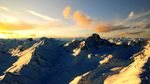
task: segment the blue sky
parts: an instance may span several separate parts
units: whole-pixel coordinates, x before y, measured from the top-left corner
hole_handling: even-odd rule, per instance
[[[80,10],[92,17],[101,19],[106,20],[111,20],[117,18],[123,18],[127,17],[129,12],[133,11],[137,12],[146,11],[150,9],[149,2],[150,4],[150,0],[110,0],[90,0],[43,0],[12,0],[0,0],[0,5],[3,6],[9,7],[15,10],[20,11],[26,10],[29,9],[37,11],[47,15],[55,17],[62,18],[62,17],[61,13],[64,8],[68,5],[69,5],[75,10]]]
[[[102,36],[107,37],[113,36],[114,37],[121,35],[123,35],[129,37],[148,37],[149,30],[150,28],[142,28],[149,24],[150,14],[150,0],[12,0],[0,0],[0,11],[1,15],[0,17],[2,20],[0,23],[4,24],[4,20],[5,21],[9,22],[9,26],[5,24],[5,26],[0,25],[1,31],[6,32],[12,32],[18,35],[22,33],[23,32],[29,32],[29,35],[25,35],[27,36],[34,35],[32,36],[37,36],[37,35],[33,33],[36,32],[40,34],[38,35],[45,36],[51,36],[49,37],[58,36],[64,36],[79,37],[86,36],[92,33],[96,32],[101,34]],[[22,26],[19,22],[19,27],[18,25],[11,28],[7,28],[9,27],[12,20],[16,22],[20,21],[25,23],[27,23]],[[69,14],[69,18],[65,19],[63,13],[66,7],[70,7]],[[33,26],[31,27],[31,24],[28,24],[29,22],[37,24],[38,23],[42,24],[37,26],[33,30]],[[12,19],[2,17],[6,14],[6,17],[11,17]],[[50,23],[54,25],[50,25],[46,24],[46,29],[45,27],[45,23]],[[23,27],[27,25],[32,28],[26,28]],[[61,30],[65,32],[65,34],[62,33],[58,30]],[[116,28],[116,26],[120,26],[123,28]],[[134,26],[134,27],[136,29],[130,28]],[[80,24],[84,22],[83,21],[83,19],[85,24]],[[90,22],[85,22],[85,20],[88,21]],[[129,28],[124,28],[127,26]],[[135,34],[133,33],[138,33],[140,34]],[[40,28],[41,26],[42,25],[42,28]],[[11,20],[6,20],[9,19]],[[143,32],[138,32],[141,31]],[[10,34],[9,37],[11,36]]]

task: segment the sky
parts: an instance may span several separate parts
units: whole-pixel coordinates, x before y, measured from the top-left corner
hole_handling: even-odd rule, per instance
[[[0,38],[31,38],[29,37],[35,38],[44,37],[63,38],[67,38],[86,37],[92,34],[92,33],[96,33],[100,34],[101,37],[121,37],[142,38],[149,38],[150,36],[150,0],[0,0]]]

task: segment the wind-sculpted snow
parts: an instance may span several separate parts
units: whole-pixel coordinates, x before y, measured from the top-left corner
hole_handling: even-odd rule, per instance
[[[35,51],[36,47],[37,47],[43,44],[43,41],[38,42],[40,43],[35,43],[31,48],[27,49],[22,52],[19,53],[18,51],[19,54],[17,55],[21,57],[12,65],[14,66],[12,66],[5,71],[5,74],[7,72],[11,72],[11,73],[15,72],[15,73],[19,72],[21,68],[29,63],[32,57],[32,53]]]
[[[107,56],[102,60],[99,62],[101,65],[109,62],[109,61],[112,57],[112,55],[109,55]]]
[[[76,56],[81,52],[81,48],[85,46],[85,41],[84,41],[80,43],[79,47],[73,50],[73,55]]]
[[[150,55],[150,43],[149,41],[142,51],[139,52],[132,56],[132,59],[134,59],[134,61],[130,60],[129,61],[125,60],[121,60],[120,58],[115,58],[116,56],[108,56],[103,60],[100,62],[106,62],[107,60],[107,64],[103,64],[93,70],[89,73],[85,75],[80,76],[80,80],[79,77],[77,77],[70,83],[75,82],[76,82],[76,84],[107,84],[142,84],[149,84],[150,82],[141,83],[144,78],[146,80],[150,80],[149,77],[148,72],[143,79],[140,76],[140,75],[146,71],[146,69],[143,69],[144,66],[148,68],[150,67],[144,65],[149,61]],[[108,62],[108,57],[109,59],[111,57],[111,58]]]
[[[70,84],[103,84],[104,82],[110,84],[114,82],[110,82],[106,80],[108,80],[112,81],[111,79],[116,75],[115,80],[122,80],[122,78],[127,77],[122,75],[126,74],[135,75],[141,75],[145,76],[145,74],[140,73],[130,74],[127,69],[127,72],[125,69],[130,66],[135,64],[136,66],[137,61],[135,58],[139,59],[141,57],[133,54],[140,52],[146,53],[145,48],[143,51],[143,46],[145,41],[138,41],[132,42],[132,43],[127,40],[128,45],[124,44],[124,42],[122,42],[122,44],[113,43],[116,41],[111,42],[101,38],[98,34],[94,34],[83,40],[75,40],[68,42],[60,40],[58,40],[50,38],[43,38],[36,40],[32,39],[26,40],[13,40],[11,44],[5,40],[0,41],[0,45],[5,45],[5,47],[4,46],[0,46],[0,48],[5,48],[5,52],[0,52],[0,56],[4,59],[0,59],[0,67],[1,79],[0,84]],[[143,61],[139,61],[143,63],[143,64],[138,66],[141,67],[136,71],[142,70],[143,66],[147,68],[145,65],[146,61],[142,62]],[[120,79],[117,79],[119,74],[122,74],[120,78]],[[4,49],[0,49],[0,51],[1,51]]]
[[[69,83],[70,84],[78,84],[80,80],[81,80],[83,76],[87,75],[89,72],[86,73],[81,76],[79,76],[74,79],[72,79],[74,80]]]
[[[27,65],[30,61],[32,57],[32,53],[34,52],[36,47],[37,47],[43,43],[43,41],[39,41],[41,42],[34,44],[31,48],[27,49],[22,52],[18,52],[18,54],[16,54],[20,57],[15,63],[14,62],[12,66],[7,69],[4,73],[10,72],[13,73],[17,73],[21,70],[23,66]],[[1,75],[1,80],[4,76],[5,78],[5,73],[2,77]]]
[[[104,84],[140,84],[141,82],[141,80],[139,76],[143,71],[142,67],[145,65],[150,57],[150,43],[149,41],[146,47],[145,45],[145,49],[139,53],[139,54],[134,57],[134,62],[133,62],[129,65],[121,70],[118,74],[115,74],[111,76],[106,77],[108,78],[104,81]]]
[[[12,49],[16,48],[21,45],[22,46],[26,46],[27,47],[27,44],[29,46],[34,44],[36,42],[26,40],[22,40],[10,39],[0,39],[0,75],[3,75],[4,73],[4,71],[7,71],[5,70],[12,66],[13,63],[17,61],[18,57],[16,56],[12,56],[11,52],[10,54],[11,50],[14,50]],[[21,50],[20,48],[20,51],[23,51],[23,49]],[[25,43],[26,45],[24,45]],[[16,54],[18,54],[17,52]]]

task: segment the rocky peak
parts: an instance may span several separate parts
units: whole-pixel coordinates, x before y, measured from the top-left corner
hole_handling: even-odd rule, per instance
[[[87,40],[92,40],[97,41],[102,40],[98,34],[95,33],[93,34],[89,37],[88,36]]]
[[[86,48],[91,49],[96,49],[100,47],[102,45],[107,45],[112,43],[108,43],[110,42],[104,39],[101,39],[99,35],[95,33],[93,34],[85,40],[85,44]]]

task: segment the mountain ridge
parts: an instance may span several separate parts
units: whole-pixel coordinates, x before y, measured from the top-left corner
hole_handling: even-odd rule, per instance
[[[111,69],[115,71],[113,73],[117,73],[125,67],[132,63],[135,59],[131,59],[135,53],[137,53],[143,50],[144,49],[143,44],[130,45],[130,44],[126,46],[124,44],[120,44],[112,43],[105,39],[99,38],[101,37],[97,34],[93,34],[86,39],[80,40],[74,40],[70,42],[65,42],[58,40],[46,38],[42,38],[38,40],[23,41],[23,43],[19,44],[14,43],[15,47],[8,47],[7,51],[6,49],[5,51],[9,53],[11,58],[15,58],[17,59],[12,61],[14,62],[8,66],[3,73],[5,75],[1,75],[1,79],[0,84],[34,84],[32,83],[41,84],[67,84],[72,81],[78,76],[85,74],[81,77],[77,77],[81,79],[82,80],[78,80],[78,83],[85,83],[84,81],[88,82],[90,84],[94,83],[95,84],[103,83],[106,78],[109,74],[106,75],[104,74],[105,70],[109,73],[109,69]],[[18,64],[20,68],[15,68]],[[97,80],[97,77],[103,78],[98,80]],[[87,81],[87,77],[91,77],[88,80]],[[92,78],[93,81],[90,81],[91,79]],[[103,74],[102,76],[99,74]],[[8,44],[11,45],[13,44]],[[73,84],[75,83],[70,83]]]

